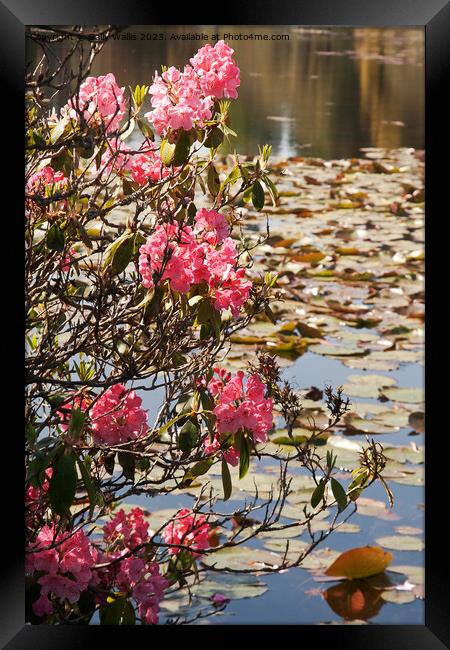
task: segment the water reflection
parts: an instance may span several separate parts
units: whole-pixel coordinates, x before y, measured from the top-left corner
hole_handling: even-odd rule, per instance
[[[424,43],[423,30],[418,28],[392,29],[341,28],[313,29],[278,26],[266,27],[234,27],[228,31],[259,34],[268,33],[289,34],[290,41],[232,41],[241,70],[240,98],[232,107],[233,126],[239,133],[239,152],[251,154],[257,152],[257,145],[267,142],[273,145],[275,154],[286,156],[302,154],[329,158],[357,156],[360,147],[371,146],[388,147],[409,146],[422,148],[424,144]],[[93,74],[114,72],[120,84],[149,83],[154,72],[162,64],[182,66],[200,45],[194,41],[116,40],[107,43],[94,64]],[[224,35],[227,27],[174,27],[138,26],[129,30],[139,34],[155,32],[181,34],[185,30]]]
[[[381,574],[372,578],[348,580],[345,580],[336,585],[332,586],[322,593],[324,599],[335,613],[345,620],[368,620],[378,615],[385,602],[382,597],[382,590],[393,586],[392,580],[385,574]]]

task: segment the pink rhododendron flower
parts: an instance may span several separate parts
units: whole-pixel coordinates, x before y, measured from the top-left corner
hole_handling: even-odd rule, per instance
[[[37,501],[48,491],[49,487],[49,483],[48,479],[52,477],[53,473],[53,469],[50,467],[45,470],[45,475],[46,477],[43,482],[41,487],[37,487],[29,486],[26,492],[26,500],[27,504]]]
[[[140,249],[139,268],[145,287],[152,288],[154,284],[168,279],[173,290],[186,293],[194,286],[204,281],[209,285],[209,293],[217,310],[230,309],[234,317],[238,316],[240,309],[249,296],[252,284],[249,280],[245,280],[245,269],[241,268],[236,269],[238,253],[234,241],[228,236],[229,228],[225,217],[216,211],[201,209],[195,217],[193,229],[189,226],[181,226],[177,223],[157,225],[154,232]]]
[[[144,115],[151,122],[159,135],[165,135],[169,129],[177,130],[181,128],[188,131],[195,125],[202,126],[203,122],[210,119],[212,115],[212,98],[204,96],[199,85],[199,77],[190,66],[185,66],[184,72],[172,67],[160,75],[156,72],[149,90],[153,110]]]
[[[130,155],[129,157],[130,148],[121,140],[117,137],[107,140],[107,148],[101,157],[100,168],[104,174],[109,175],[113,170],[120,172],[129,169]],[[100,171],[95,163],[94,171]]]
[[[130,513],[126,514],[124,510],[120,509],[115,515],[103,528],[104,536],[104,540],[107,545],[116,548],[118,541],[121,548],[132,549],[147,540],[149,534],[148,527],[148,523],[144,518],[143,511],[138,507],[134,507]]]
[[[228,237],[230,230],[226,218],[220,213],[215,210],[200,209],[195,216],[195,226],[194,231],[202,236],[203,240],[213,245],[220,244]]]
[[[114,76],[111,72],[106,75],[95,77],[89,77],[81,84],[78,97],[73,97],[69,102],[69,115],[76,120],[77,114],[77,109],[82,112],[85,120],[91,126],[97,126],[103,123],[107,132],[118,130],[120,122],[125,114],[126,110],[126,103],[124,93],[124,87],[120,88],[117,84]]]
[[[62,190],[67,184],[68,180],[61,171],[55,171],[51,166],[47,166],[30,176],[27,183],[27,192],[44,195],[46,188],[54,186],[54,191]]]
[[[240,71],[236,63],[232,57],[234,50],[230,47],[221,39],[213,46],[208,44],[198,50],[195,56],[189,60],[199,79],[200,88],[205,96],[212,96],[217,99],[224,97],[233,99],[237,98],[238,94],[236,89],[240,84]]]
[[[157,182],[167,177],[170,173],[168,168],[163,164],[159,154],[159,152],[150,151],[132,155],[129,159],[128,166],[131,171],[133,180],[140,185],[144,185],[149,180],[153,182]]]
[[[129,391],[121,384],[115,384],[106,390],[94,404],[91,411],[91,426],[95,443],[112,445],[136,439],[146,434],[147,430],[147,413],[141,408],[142,400],[134,391]]]
[[[130,555],[104,569],[99,569],[98,576],[101,586],[108,590],[117,589],[125,593],[136,602],[138,613],[144,623],[149,624],[158,624],[159,604],[169,583],[160,573],[160,569],[157,563],[146,558],[143,550],[139,551],[142,555]],[[127,514],[121,509],[103,528],[106,551],[101,558],[102,562],[119,558],[140,545],[149,542],[151,533],[148,529],[148,523],[145,521],[143,511],[138,506]]]
[[[169,544],[175,544],[187,546],[191,549],[194,557],[202,554],[197,552],[209,547],[209,526],[204,515],[192,514],[190,510],[185,508],[178,511],[173,521],[168,524],[162,532],[162,536],[165,542]],[[168,549],[170,553],[176,555],[181,551],[187,549],[175,548]]]
[[[26,557],[26,574],[31,575],[37,572],[41,574],[36,581],[40,586],[40,596],[33,605],[34,614],[41,616],[51,614],[54,609],[50,597],[56,598],[62,601],[66,600],[72,604],[77,602],[82,592],[86,590],[93,576],[93,569],[97,559],[97,552],[82,530],[72,533],[57,533],[53,524],[43,526],[34,542],[30,544],[28,548],[29,552]],[[54,548],[45,548],[53,544]]]
[[[254,442],[264,442],[268,439],[267,434],[273,425],[273,398],[265,398],[265,386],[257,373],[249,376],[244,387],[244,371],[238,371],[234,377],[219,368],[214,369],[219,378],[212,378],[208,385],[209,392],[216,400],[216,405],[213,410],[216,417],[216,434],[212,441],[207,436],[204,442],[205,453],[209,455],[218,451],[224,442],[233,443],[233,435],[240,430],[244,430],[251,434]],[[228,463],[235,466],[239,461],[239,451],[232,446],[223,451],[223,456]]]
[[[68,254],[65,255],[61,261],[60,267],[62,272],[66,273],[68,272],[73,261],[76,257],[77,253],[77,250],[73,247],[72,246],[69,250]]]
[[[219,311],[230,309],[234,317],[239,316],[239,310],[246,301],[248,299],[252,285],[251,281],[247,281],[243,280],[246,270],[242,268],[235,271],[229,267],[224,274],[221,286],[212,292],[215,308]]]
[[[37,195],[44,198],[48,198],[55,194],[67,191],[69,182],[65,175],[60,171],[56,171],[50,166],[46,166],[41,170],[31,175],[26,184],[26,193],[32,195]],[[31,199],[26,199],[25,204],[25,214],[28,219],[34,211],[45,211],[46,207],[40,206]],[[64,207],[67,204],[64,198],[52,205]]]

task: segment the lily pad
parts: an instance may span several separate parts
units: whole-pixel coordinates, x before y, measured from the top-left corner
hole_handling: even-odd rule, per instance
[[[423,541],[417,537],[404,535],[399,535],[397,536],[390,536],[378,538],[376,541],[377,543],[386,548],[399,551],[420,551],[424,550],[425,546]]]
[[[214,566],[219,569],[242,569],[258,571],[262,564],[273,566],[280,566],[282,561],[282,556],[271,551],[238,545],[235,547],[223,549],[214,553],[202,556],[201,561],[205,566]]]
[[[395,604],[405,604],[413,602],[415,600],[415,596],[413,593],[405,591],[400,591],[396,589],[392,589],[381,592],[381,596],[384,601]]]
[[[421,403],[424,401],[424,388],[409,388],[393,387],[391,388],[383,389],[382,394],[392,401],[407,403],[414,403],[412,404]]]

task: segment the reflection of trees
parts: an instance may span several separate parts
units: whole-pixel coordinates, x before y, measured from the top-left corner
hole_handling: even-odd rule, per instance
[[[324,599],[335,613],[342,618],[346,620],[367,620],[376,616],[386,601],[382,600],[382,590],[394,585],[386,574],[380,574],[371,578],[352,580],[345,580],[336,585],[332,586],[322,593]]]
[[[356,64],[358,68],[360,103],[360,123],[367,128],[368,137],[374,146],[391,147],[403,146],[407,132],[406,145],[414,130],[423,131],[424,103],[423,93],[424,81],[424,39],[422,30],[354,29],[354,47],[356,55]],[[401,126],[386,123],[399,120],[405,124],[405,130]],[[388,65],[378,59],[381,55]]]
[[[211,34],[228,32],[277,33],[290,33],[290,41],[231,41],[241,70],[240,102],[232,106],[232,120],[241,137],[240,150],[244,153],[256,153],[256,143],[272,143],[276,153],[282,142],[284,152],[293,153],[292,145],[311,143],[313,148],[304,150],[305,155],[317,155],[325,157],[346,157],[358,154],[359,146],[423,146],[423,120],[424,54],[423,29],[359,29],[339,28],[311,30],[279,26],[265,27],[209,27],[197,27],[196,31]],[[94,65],[93,74],[114,73],[119,83],[148,84],[163,60],[169,65],[181,66],[202,45],[202,41],[138,40],[114,41],[107,43]],[[188,32],[191,28],[148,26],[147,33],[164,32],[168,34]],[[284,122],[267,120],[267,115],[295,118],[288,126]],[[125,31],[142,33],[144,27],[130,28]],[[405,127],[386,123],[393,121],[405,122]],[[286,134],[291,142],[286,145]]]

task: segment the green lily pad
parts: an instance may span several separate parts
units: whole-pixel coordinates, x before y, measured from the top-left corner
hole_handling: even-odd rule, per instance
[[[348,431],[354,433],[358,432],[370,434],[372,435],[390,433],[399,430],[399,427],[386,426],[376,420],[360,418],[357,414],[349,413],[343,418]]]
[[[282,558],[280,555],[268,550],[258,549],[239,545],[235,547],[223,549],[214,553],[202,556],[201,561],[205,566],[214,566],[219,569],[226,569],[224,568],[253,570],[257,572],[261,564],[265,564],[273,566],[281,566]]]
[[[383,452],[383,454],[388,458],[396,461],[401,463],[405,463],[407,462],[415,464],[420,464],[425,462],[424,448],[419,446],[416,450],[410,447],[403,446],[397,447],[391,446],[393,447],[385,446]]]
[[[417,527],[407,526],[397,526],[395,529],[396,532],[401,535],[419,535],[423,533],[423,529]]]
[[[392,589],[390,590],[386,590],[381,593],[381,596],[384,601],[395,604],[405,604],[413,602],[415,599],[415,595],[411,592],[398,590],[396,589]]]
[[[425,546],[423,541],[417,537],[404,535],[399,535],[395,536],[388,536],[375,539],[377,543],[382,546],[389,549],[401,551],[420,551],[424,550]]]
[[[397,382],[393,379],[384,375],[368,374],[366,375],[350,375],[348,378],[348,382],[343,385],[343,392],[348,395],[358,397],[362,397],[377,398],[382,387],[393,386]]]
[[[419,566],[413,565],[397,565],[389,567],[389,571],[405,575],[410,582],[416,585],[424,584],[425,578],[425,570],[424,566],[420,565]]]
[[[401,402],[406,403],[422,403],[424,400],[424,388],[409,388],[393,387],[391,388],[383,389],[382,392],[387,398],[393,401]]]

